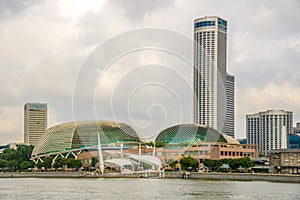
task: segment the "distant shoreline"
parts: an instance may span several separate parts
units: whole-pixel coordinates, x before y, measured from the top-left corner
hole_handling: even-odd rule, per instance
[[[206,173],[202,173],[190,172],[188,178],[191,179],[217,180],[242,181],[262,181],[277,182],[296,183],[300,183],[300,175],[284,174],[263,174],[257,173],[253,174],[249,173],[216,173],[212,172]],[[115,173],[99,174],[95,174],[83,172],[35,172],[37,173],[30,172],[25,173],[0,173],[0,178],[146,178],[144,173],[125,174]],[[182,178],[183,173],[167,172],[165,174],[165,178]],[[158,173],[151,173],[147,178],[158,178]]]

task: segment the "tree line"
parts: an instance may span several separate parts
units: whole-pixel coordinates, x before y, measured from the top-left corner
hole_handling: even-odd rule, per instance
[[[243,158],[231,159],[223,159],[217,160],[205,159],[203,162],[204,166],[208,167],[211,171],[223,171],[222,167],[224,164],[229,166],[230,170],[237,171],[238,169],[245,168],[250,168],[254,166],[254,165],[249,157],[241,157]],[[181,166],[181,170],[188,171],[197,171],[199,166],[199,163],[197,159],[195,159],[190,156],[186,157],[182,157],[179,162]],[[177,164],[178,164],[178,161],[170,161],[168,165],[174,169],[175,169]]]
[[[243,158],[231,159],[223,159],[217,160],[205,159],[203,163],[205,163],[203,164],[211,169],[209,170],[216,171],[222,171],[221,167],[225,164],[229,166],[231,170],[235,171],[236,170],[240,168],[250,168],[254,166],[254,165],[249,157],[241,157]]]
[[[33,146],[29,146],[21,145],[14,149],[4,149],[2,153],[0,155],[0,171],[7,171],[11,172],[18,171],[24,171],[35,166],[33,162],[28,159],[30,159],[33,148]]]
[[[0,171],[8,172],[25,171],[26,171],[31,168],[31,169],[37,167],[38,169],[42,169],[46,170],[52,168],[58,169],[61,168],[72,168],[77,170],[82,167],[82,162],[73,158],[64,158],[60,157],[56,159],[54,163],[53,162],[53,157],[50,156],[48,157],[43,158],[43,162],[39,162],[36,164],[32,161],[30,159],[33,148],[32,144],[29,146],[25,145],[21,145],[14,149],[4,149],[2,153],[0,155]]]

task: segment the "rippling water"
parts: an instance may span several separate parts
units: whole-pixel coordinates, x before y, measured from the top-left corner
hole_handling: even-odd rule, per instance
[[[237,181],[211,181],[196,179],[159,179],[125,178],[101,178],[97,179],[87,178],[62,178],[58,179],[52,178],[2,178],[0,181],[0,199],[88,199],[249,199],[300,199],[300,184],[264,182],[255,181],[251,182]]]

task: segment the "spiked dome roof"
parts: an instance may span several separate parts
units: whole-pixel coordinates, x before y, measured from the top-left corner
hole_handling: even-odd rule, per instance
[[[202,142],[222,142],[232,144],[239,144],[239,142],[235,139],[214,129],[207,126],[194,124],[179,124],[168,128],[164,130],[156,137],[155,142],[162,142],[166,144],[188,144],[190,145]]]
[[[97,146],[98,142],[98,133],[99,133],[101,145],[106,145],[120,143],[137,143],[141,142],[139,137],[136,131],[128,125],[123,123],[114,122],[106,121],[92,121],[90,122],[71,122],[62,124],[49,128],[45,134],[38,141],[33,150],[32,155],[39,155],[49,153],[62,151],[66,150],[73,149],[88,147]]]

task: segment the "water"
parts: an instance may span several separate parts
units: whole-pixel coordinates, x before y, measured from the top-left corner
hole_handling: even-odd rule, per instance
[[[196,179],[154,179],[132,178],[100,178],[96,179],[88,178],[62,178],[58,179],[52,178],[2,178],[0,181],[0,199],[57,199],[61,200],[74,199],[163,199],[245,199],[249,200],[254,199],[274,199],[278,200],[282,199],[286,200],[291,199],[300,199],[300,184],[286,183],[263,182],[255,181],[251,182],[237,181],[211,181]]]

